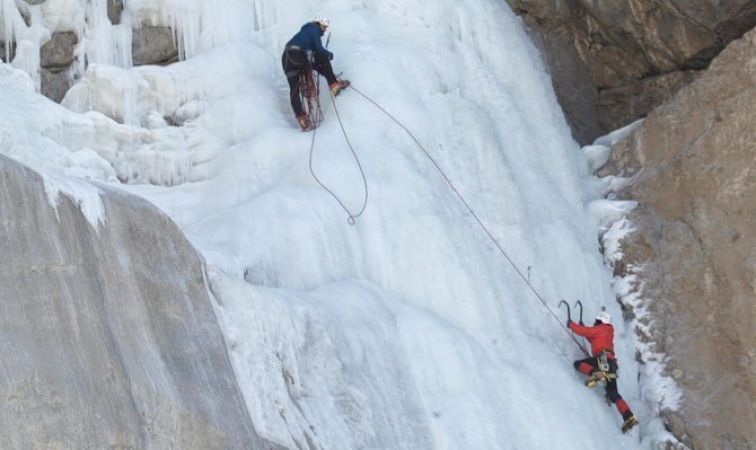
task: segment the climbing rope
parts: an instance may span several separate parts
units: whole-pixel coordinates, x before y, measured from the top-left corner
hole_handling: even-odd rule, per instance
[[[316,174],[313,167],[313,162],[317,125],[313,130],[309,154],[309,168],[312,175],[316,182],[336,200],[344,211],[347,213],[348,217],[347,221],[349,225],[355,225],[356,219],[362,215],[366,209],[369,197],[369,192],[367,180],[361,163],[347,134],[341,118],[333,95],[329,89],[329,93],[343,135],[348,146],[353,156],[361,175],[364,188],[364,197],[361,209],[354,215],[340,197],[323,183]],[[319,124],[322,118],[322,111],[318,104],[317,113],[317,119],[315,123]],[[320,83],[320,76],[318,76],[318,90]]]
[[[359,90],[351,84],[350,88],[381,111],[399,126],[403,129],[430,161],[463,204],[470,214],[476,221],[505,258],[524,282],[549,312],[559,325],[583,352],[585,355],[590,356],[586,348],[570,333],[569,329],[562,324],[562,322],[548,305],[543,297],[531,283],[529,279],[523,273],[496,239],[485,224],[481,220],[437,162],[406,126],[375,101]]]

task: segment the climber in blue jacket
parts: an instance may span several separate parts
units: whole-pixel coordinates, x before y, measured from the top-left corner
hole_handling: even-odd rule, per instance
[[[309,128],[309,119],[303,110],[299,94],[300,86],[300,73],[308,69],[308,54],[313,55],[313,68],[326,78],[332,95],[336,96],[348,85],[348,81],[337,79],[330,62],[334,57],[333,53],[323,47],[321,39],[330,24],[327,18],[321,16],[302,26],[301,30],[287,43],[282,56],[282,65],[290,87],[290,98],[292,107],[300,126],[305,130]]]

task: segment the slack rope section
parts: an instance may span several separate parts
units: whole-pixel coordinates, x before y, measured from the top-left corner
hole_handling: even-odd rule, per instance
[[[356,219],[365,212],[369,198],[369,190],[366,176],[358,156],[347,134],[337,107],[334,96],[329,89],[329,94],[331,98],[334,110],[340,126],[342,133],[358,167],[363,182],[364,192],[363,202],[361,208],[356,214],[352,212],[342,199],[321,180],[317,176],[313,166],[315,144],[317,129],[317,125],[313,130],[309,153],[309,169],[311,174],[317,183],[336,200],[341,207],[348,215],[347,221],[349,225],[356,225]],[[322,110],[318,106],[315,124],[319,124],[322,119]],[[318,76],[318,86],[320,82],[320,76]]]
[[[352,84],[350,88],[378,109],[405,131],[415,144],[422,151],[439,173],[470,214],[523,281],[548,311],[552,317],[573,341],[582,351],[586,356],[590,356],[589,352],[575,337],[556,315],[544,298],[532,284],[529,279],[519,268],[493,235],[489,229],[478,216],[463,196],[433,157],[405,125],[375,101],[359,90]]]

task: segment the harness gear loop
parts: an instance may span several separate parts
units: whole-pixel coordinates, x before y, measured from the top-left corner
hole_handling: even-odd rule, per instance
[[[603,372],[608,373],[610,370],[610,366],[608,360],[608,355],[606,351],[602,351],[598,356],[597,361],[598,359],[598,366],[601,372]]]

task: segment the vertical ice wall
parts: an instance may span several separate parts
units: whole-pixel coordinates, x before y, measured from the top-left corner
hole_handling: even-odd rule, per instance
[[[121,67],[131,67],[132,63],[131,56],[131,42],[132,28],[131,16],[128,9],[121,14],[120,23],[112,24],[108,14],[108,0],[94,0],[84,3],[83,10],[79,12],[80,16],[73,20],[78,26],[76,30],[80,40],[78,55],[78,72],[82,73],[85,68],[85,64],[106,64]]]

